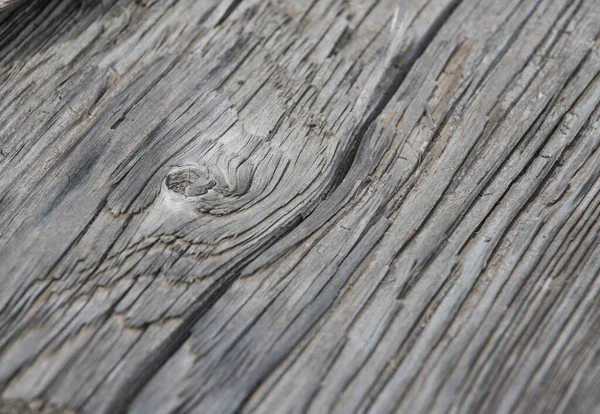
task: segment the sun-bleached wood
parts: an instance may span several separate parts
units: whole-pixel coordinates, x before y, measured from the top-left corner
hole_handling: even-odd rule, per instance
[[[303,1],[213,0],[115,1],[38,0],[23,3],[0,14],[0,411],[111,413],[298,413],[501,413],[594,412],[600,404],[597,354],[600,280],[600,51],[599,0],[310,0]]]

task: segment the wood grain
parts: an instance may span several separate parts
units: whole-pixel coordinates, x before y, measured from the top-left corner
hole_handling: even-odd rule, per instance
[[[600,412],[598,341],[600,170],[600,3],[596,0],[393,0],[229,1],[39,0],[6,12],[0,23],[0,413],[22,407],[90,413],[270,413],[274,412],[389,413],[585,413]]]
[[[17,4],[19,0],[0,0],[0,10],[8,7]]]

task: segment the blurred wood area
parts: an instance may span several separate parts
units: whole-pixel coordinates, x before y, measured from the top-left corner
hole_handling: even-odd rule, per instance
[[[600,0],[36,0],[21,2],[0,13],[0,413],[528,413],[600,413],[600,103]]]

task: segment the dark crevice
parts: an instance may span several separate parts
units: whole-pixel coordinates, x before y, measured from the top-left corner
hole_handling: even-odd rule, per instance
[[[234,11],[239,5],[241,2],[241,0],[232,0],[230,4],[224,13],[218,21],[215,26],[220,26]]]
[[[376,88],[373,95],[382,97],[369,103],[369,107],[372,108],[365,120],[352,138],[350,147],[347,153],[342,156],[343,160],[336,171],[334,180],[328,194],[331,194],[341,183],[347,175],[355,160],[359,147],[367,133],[368,130],[396,93],[405,79],[411,69],[424,52],[427,47],[441,28],[461,2],[463,0],[453,0],[437,18],[426,33],[417,43],[412,46],[406,54],[397,57],[390,68],[389,68]]]

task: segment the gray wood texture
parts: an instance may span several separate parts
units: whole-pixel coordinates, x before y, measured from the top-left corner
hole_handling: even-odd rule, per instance
[[[18,0],[0,0],[0,9],[4,9],[14,5],[17,4]]]
[[[600,178],[600,0],[106,0],[102,1],[38,0],[25,2],[0,14],[0,412],[179,413],[600,413]]]

